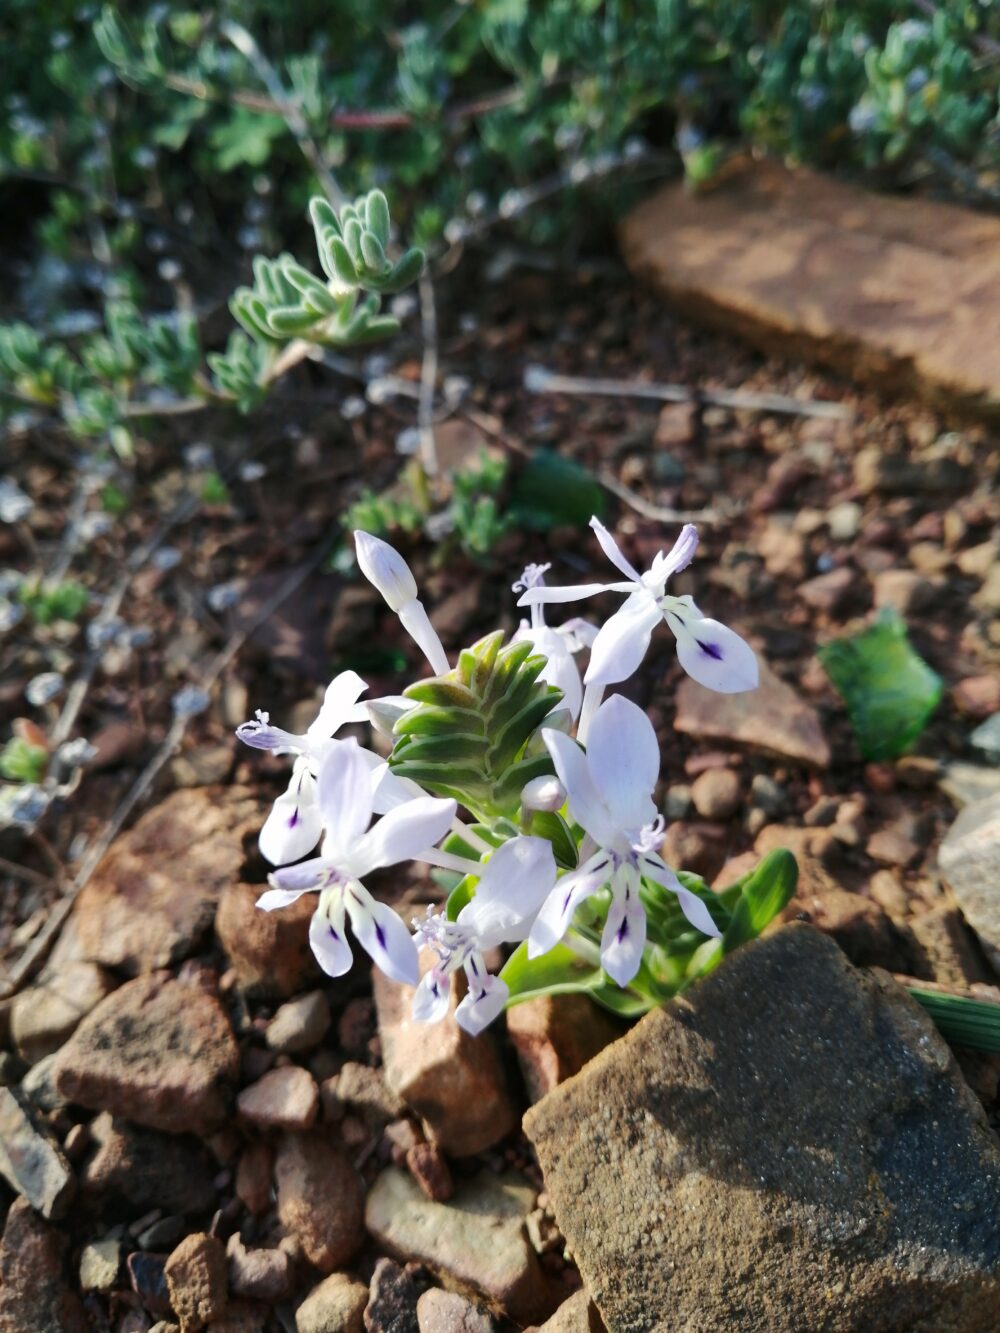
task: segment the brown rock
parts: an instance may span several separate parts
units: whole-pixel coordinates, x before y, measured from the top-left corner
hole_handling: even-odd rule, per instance
[[[364,1313],[369,1297],[369,1288],[344,1273],[334,1273],[318,1284],[298,1307],[295,1314],[296,1333],[361,1333],[364,1328]]]
[[[329,1273],[346,1263],[356,1254],[364,1239],[363,1219],[364,1193],[361,1181],[350,1161],[321,1131],[284,1135],[279,1143],[275,1163],[278,1211],[282,1224],[297,1237],[307,1258],[322,1272]]]
[[[966,924],[960,912],[949,905],[916,915],[909,921],[909,929],[914,942],[914,976],[927,978],[942,985],[967,988],[978,983],[992,983],[996,978],[982,956],[977,940]]]
[[[81,1187],[84,1193],[104,1206],[124,1212],[128,1216],[139,1216],[154,1208],[161,1208],[172,1214],[188,1214],[206,1211],[214,1205],[216,1195],[212,1185],[213,1167],[208,1154],[196,1140],[142,1128],[104,1113],[95,1118],[90,1127],[91,1139],[96,1149],[81,1173]]]
[[[223,1315],[228,1297],[228,1285],[226,1251],[220,1239],[205,1233],[194,1233],[185,1237],[167,1259],[164,1270],[172,1308],[179,1317],[182,1333],[203,1328]]]
[[[175,982],[162,972],[131,981],[107,997],[80,1025],[56,1057],[53,1075],[57,1091],[73,1103],[127,1117],[139,1124],[173,1133],[209,1134],[225,1120],[238,1070],[238,1050],[228,1019],[217,999],[200,989]]]
[[[22,1195],[46,1218],[59,1218],[65,1214],[76,1191],[76,1182],[69,1164],[59,1147],[36,1127],[27,1098],[13,1089],[2,1087],[0,1091],[0,1173],[16,1192]]]
[[[934,583],[914,570],[890,569],[874,575],[874,603],[876,608],[892,607],[905,617],[918,613],[932,605],[939,592]]]
[[[787,170],[775,162],[758,162],[709,192],[692,193],[681,182],[666,187],[629,214],[620,236],[631,271],[654,284],[679,309],[747,338],[765,349],[811,358],[895,391],[996,409],[1000,404],[1000,376],[992,352],[1000,338],[1000,221],[952,205],[880,194],[806,170]]]
[[[689,677],[683,679],[677,690],[677,712],[675,723],[677,730],[706,739],[720,739],[821,768],[829,767],[830,751],[815,709],[803,701],[790,686],[780,680],[762,660],[760,666],[760,684],[756,690],[735,694],[719,694],[705,688]]]
[[[779,922],[807,921],[835,940],[850,960],[858,966],[881,966],[893,971],[907,971],[911,958],[908,940],[875,902],[861,894],[833,887],[820,893],[798,891],[779,918]]]
[[[265,1030],[265,1039],[269,1049],[281,1053],[290,1054],[312,1049],[320,1043],[330,1026],[331,1018],[329,1004],[323,991],[313,991],[297,997],[280,1006]]]
[[[293,1280],[291,1261],[287,1253],[282,1248],[245,1248],[237,1232],[229,1237],[226,1248],[228,1267],[229,1288],[237,1296],[258,1300],[272,1304],[287,1298],[291,1291]]]
[[[538,1328],[538,1333],[605,1333],[605,1327],[599,1313],[590,1298],[586,1290],[582,1289],[561,1304],[551,1318]]]
[[[424,1142],[411,1145],[406,1151],[405,1158],[408,1169],[427,1198],[439,1202],[445,1202],[454,1195],[454,1182],[446,1160],[436,1145]]]
[[[846,567],[841,567],[815,577],[800,584],[798,592],[802,600],[813,609],[830,615],[840,609],[849,598],[855,588],[856,580],[853,571]]]
[[[11,1034],[19,1052],[29,1063],[34,1063],[60,1048],[85,1016],[113,989],[114,981],[101,967],[87,961],[70,961],[47,977],[15,996],[11,1008]]]
[[[236,1193],[248,1211],[257,1216],[266,1212],[270,1206],[274,1156],[272,1146],[265,1141],[259,1140],[248,1145],[242,1152],[237,1169],[235,1184]]]
[[[952,698],[959,711],[975,719],[985,719],[1000,711],[1000,675],[991,674],[964,678],[956,683],[952,690]]]
[[[431,1288],[423,1293],[417,1301],[416,1312],[419,1333],[495,1333],[497,1325],[488,1312],[481,1307],[473,1304],[457,1293],[445,1291],[439,1288]]]
[[[0,1246],[0,1328],[11,1333],[88,1333],[90,1326],[78,1297],[64,1279],[65,1236],[36,1213],[26,1199],[18,1199],[10,1206]]]
[[[691,790],[694,807],[702,818],[712,821],[729,819],[739,808],[743,799],[743,786],[738,774],[731,769],[719,768],[701,773],[693,782]]]
[[[232,963],[240,989],[254,996],[283,997],[294,995],[322,977],[309,946],[308,931],[315,904],[309,894],[279,911],[265,912],[254,906],[262,891],[261,885],[230,883],[222,891],[215,923],[219,942]]]
[[[886,865],[901,867],[905,868],[914,864],[920,857],[925,840],[919,833],[917,823],[909,816],[904,816],[877,830],[869,837],[866,847],[867,854],[874,860]]]
[[[939,850],[939,863],[944,878],[954,894],[967,922],[976,933],[995,969],[1000,973],[1000,794],[965,806],[944,839]]]
[[[377,970],[372,975],[386,1079],[391,1089],[421,1118],[426,1137],[447,1152],[459,1156],[472,1155],[496,1143],[515,1128],[518,1117],[492,1034],[488,1032],[474,1038],[462,1030],[454,1020],[454,1010],[461,997],[461,986],[452,986],[449,1013],[439,1024],[417,1023],[412,1017],[413,988],[394,982]],[[421,959],[425,965],[430,961],[426,949]]]
[[[537,1101],[561,1082],[575,1074],[605,1046],[622,1034],[623,1029],[612,1016],[599,1008],[587,996],[567,994],[538,997],[513,1006],[506,1012],[508,1032],[515,1049],[530,1102]]]
[[[723,825],[692,821],[676,821],[667,827],[660,850],[661,855],[672,868],[692,871],[710,881],[717,873],[726,859],[726,830]]]
[[[382,1257],[377,1262],[370,1283],[368,1303],[364,1312],[364,1325],[368,1333],[419,1333],[416,1313],[417,1293],[413,1277],[404,1269],[390,1259]]]
[[[787,1333],[825,1328],[993,1332],[1000,1295],[1000,1150],[983,1113],[928,1016],[888,977],[855,971],[831,941],[806,927],[794,927],[745,946],[684,996],[644,1017],[633,1030],[527,1113],[524,1127],[537,1152],[551,1203],[582,1277],[608,1327],[619,1333],[650,1333],[653,1329],[758,1330]]]
[[[237,1100],[238,1111],[241,1118],[250,1124],[262,1129],[281,1128],[294,1130],[310,1128],[317,1118],[319,1107],[319,1092],[315,1081],[307,1070],[295,1065],[276,1067],[240,1093]]]
[[[210,932],[220,893],[238,874],[244,860],[243,837],[260,825],[259,801],[241,788],[179,790],[149,811],[115,843],[76,903],[75,913],[86,958],[133,975],[175,964],[195,951]]]
[[[378,1070],[354,1061],[349,1061],[343,1065],[336,1081],[337,1096],[342,1106],[361,1116],[372,1128],[380,1128],[401,1116],[404,1110],[402,1101],[389,1086],[383,1070]]]

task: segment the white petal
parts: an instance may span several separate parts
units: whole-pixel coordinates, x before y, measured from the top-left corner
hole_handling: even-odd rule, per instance
[[[428,1023],[437,1022],[444,1018],[448,1010],[450,989],[450,977],[441,969],[433,968],[424,975],[419,984],[414,995],[412,1013],[414,1020]]]
[[[585,755],[576,742],[561,732],[547,727],[542,730],[542,736],[552,758],[558,776],[567,792],[570,815],[602,846],[610,845],[616,835],[617,829],[598,793]]]
[[[756,688],[759,682],[759,670],[756,657],[751,647],[735,632],[719,622],[692,614],[693,608],[685,605],[681,599],[671,599],[666,611],[666,621],[676,637],[678,658],[685,671],[703,686],[720,693],[736,693]]]
[[[646,938],[646,917],[638,892],[639,877],[634,867],[625,865],[619,872],[601,943],[601,962],[605,970],[619,986],[626,987],[639,970]]]
[[[357,560],[362,573],[383,597],[392,610],[398,612],[403,605],[417,597],[418,589],[412,573],[402,556],[386,542],[358,529],[354,534]]]
[[[443,837],[450,827],[457,810],[456,800],[421,796],[390,809],[357,844],[350,862],[355,874],[359,877],[372,869],[419,857],[420,853],[429,850]]]
[[[642,577],[626,558],[610,532],[595,516],[590,519],[590,526],[598,540],[604,553],[620,572],[625,574],[627,578],[638,583]]]
[[[260,832],[258,842],[261,853],[271,864],[280,866],[296,861],[314,850],[322,834],[322,818],[317,798],[315,781],[305,769],[294,775],[288,790],[277,798]]]
[[[329,750],[321,763],[318,781],[318,800],[330,847],[326,849],[336,855],[351,852],[367,829],[372,817],[373,801],[369,768],[355,739],[329,742]]]
[[[692,524],[685,524],[672,549],[666,556],[658,555],[653,563],[653,571],[663,583],[673,574],[679,572],[688,566],[696,553],[699,538],[696,527]]]
[[[368,717],[367,705],[357,703],[361,694],[367,689],[367,685],[356,672],[348,670],[337,675],[327,688],[322,705],[316,719],[309,727],[306,733],[310,741],[327,740],[336,734],[340,727],[349,723],[366,721]]]
[[[653,630],[661,619],[661,614],[652,596],[644,590],[630,596],[618,611],[607,620],[599,631],[591,649],[590,662],[584,679],[587,684],[615,684],[628,678],[637,670],[647,651]]]
[[[528,940],[528,957],[533,959],[549,951],[562,939],[569,927],[577,907],[607,882],[609,861],[604,852],[598,852],[577,870],[564,875],[557,883],[544,903],[531,929]]]
[[[258,898],[255,904],[256,907],[268,912],[288,906],[294,903],[306,893],[314,891],[317,886],[296,889],[275,887],[267,890]]]
[[[555,630],[566,642],[567,646],[571,652],[577,652],[585,648],[590,648],[595,640],[598,632],[598,627],[586,620],[579,617],[574,617],[564,623]]]
[[[563,695],[562,706],[568,710],[574,720],[579,716],[583,698],[583,687],[579,669],[572,655],[562,645],[559,650],[547,656],[547,662],[540,675],[541,680],[561,690]]]
[[[642,858],[642,873],[676,894],[683,912],[688,921],[704,934],[711,937],[719,937],[721,932],[714,922],[707,906],[701,898],[684,887],[673,871],[666,866],[659,857],[648,854]]]
[[[657,817],[652,793],[659,775],[660,753],[654,728],[644,710],[620,695],[612,695],[598,708],[588,732],[587,745],[587,762],[599,795],[620,830],[641,828]]]
[[[327,911],[317,910],[311,919],[309,933],[310,944],[315,957],[322,970],[331,977],[338,977],[350,970],[353,960],[352,951],[346,939],[342,901],[338,894],[338,901]]]
[[[457,923],[473,931],[481,949],[493,948],[501,943],[520,941],[527,936],[529,926],[555,884],[556,866],[551,844],[545,838],[522,836],[506,841],[490,858],[476,887],[473,899],[459,912]]]
[[[284,867],[271,873],[267,880],[275,889],[293,891],[297,893],[320,888],[327,880],[331,870],[329,863],[323,857],[317,857],[293,866]]]
[[[345,892],[346,904],[356,938],[382,972],[396,981],[415,986],[419,980],[419,960],[415,942],[398,915],[387,905],[377,901],[360,885],[352,884]]]
[[[518,599],[517,606],[523,606],[565,603],[583,599],[608,591],[633,591],[632,583],[624,584],[589,583],[580,585],[569,585],[561,587],[539,587],[528,590]]]
[[[434,629],[421,602],[415,599],[398,609],[397,613],[401,624],[418,645],[436,675],[446,674],[450,669],[447,657],[438,635]]]
[[[499,978],[484,974],[474,991],[470,980],[470,991],[457,1007],[455,1017],[460,1027],[473,1036],[478,1036],[503,1010],[509,995],[509,987]]]

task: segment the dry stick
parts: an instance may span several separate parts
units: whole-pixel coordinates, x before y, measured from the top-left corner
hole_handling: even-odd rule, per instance
[[[853,409],[841,403],[812,400],[799,400],[788,396],[744,390],[698,389],[678,384],[654,383],[606,378],[589,378],[556,374],[543,367],[533,366],[525,371],[524,386],[529,392],[641,398],[669,402],[692,402],[761,412],[851,421],[855,415]]]
[[[148,791],[164,765],[178,749],[190,718],[179,714],[173,720],[160,746],[120,803],[102,834],[91,846],[70,886],[54,908],[44,926],[9,973],[0,992],[0,998],[6,998],[20,989],[32,977],[68,916],[76,900],[137,804]],[[295,570],[249,622],[234,633],[213,660],[199,683],[199,687],[207,693],[213,687],[248,638],[326,559],[335,543],[330,541],[306,564]]]
[[[431,479],[438,474],[438,461],[434,427],[434,399],[438,367],[438,343],[436,305],[433,283],[426,267],[419,278],[419,290],[421,313],[421,330],[424,343],[418,404],[418,422],[420,458],[426,476]]]

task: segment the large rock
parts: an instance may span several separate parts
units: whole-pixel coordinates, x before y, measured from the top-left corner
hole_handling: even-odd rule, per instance
[[[226,885],[222,893],[215,922],[218,940],[231,962],[240,989],[253,996],[284,998],[295,994],[322,978],[309,943],[309,924],[316,905],[314,895],[309,894],[279,911],[266,912],[255,907],[264,886],[244,883]]]
[[[19,1199],[10,1206],[0,1246],[0,1329],[10,1333],[87,1333],[91,1326],[77,1295],[64,1278],[65,1237],[37,1214],[26,1200]]]
[[[426,1265],[450,1284],[485,1297],[522,1324],[538,1321],[551,1312],[558,1300],[527,1239],[524,1226],[525,1217],[534,1204],[535,1191],[514,1172],[498,1176],[486,1170],[462,1185],[448,1203],[429,1201],[409,1174],[391,1167],[383,1171],[369,1192],[365,1216],[366,1228],[384,1248],[404,1259]]]
[[[490,1032],[473,1037],[461,1029],[454,1018],[454,1010],[461,996],[459,985],[452,985],[449,1013],[437,1024],[419,1023],[412,1018],[413,988],[391,980],[376,969],[373,979],[385,1073],[390,1088],[421,1118],[427,1139],[458,1157],[478,1153],[507,1135],[517,1126],[517,1112],[511,1098],[499,1053]],[[423,966],[429,961],[426,949],[421,957]]]
[[[604,1326],[597,1311],[586,1290],[581,1289],[562,1303],[553,1315],[539,1328],[538,1333],[604,1333]]]
[[[185,1332],[202,1328],[218,1319],[225,1311],[228,1293],[227,1259],[224,1245],[217,1237],[204,1233],[193,1233],[184,1238],[165,1261],[164,1274],[169,1292],[171,1307],[178,1316]]]
[[[39,982],[16,995],[11,1006],[11,1035],[20,1054],[30,1063],[34,1063],[59,1049],[86,1015],[113,989],[114,983],[106,971],[96,964],[82,960],[68,962],[57,969],[51,969]]]
[[[81,1187],[84,1194],[119,1215],[138,1217],[154,1208],[164,1209],[168,1214],[187,1214],[203,1212],[212,1208],[216,1200],[213,1163],[205,1148],[193,1138],[165,1134],[101,1113],[90,1124],[90,1136],[95,1149],[81,1172]]]
[[[59,1218],[66,1212],[75,1192],[76,1182],[68,1162],[59,1148],[37,1128],[25,1100],[10,1088],[0,1088],[0,1175],[37,1210],[46,1218]]]
[[[886,1333],[993,1333],[1000,1299],[1000,1147],[931,1020],[888,976],[855,972],[836,945],[808,926],[794,926],[742,949],[683,998],[653,1013],[527,1114],[524,1127],[536,1148],[558,1222],[610,1333],[684,1329],[793,1333],[820,1328]]]
[[[929,200],[878,194],[807,170],[788,171],[775,163],[757,163],[710,192],[692,194],[680,183],[667,186],[633,211],[622,228],[622,247],[631,271],[654,284],[680,310],[748,338],[764,348],[817,360],[895,390],[995,409],[1000,407],[1000,372],[994,352],[1000,335],[1000,219]]]
[[[278,1212],[282,1225],[296,1236],[308,1260],[324,1273],[330,1273],[346,1264],[360,1249],[364,1239],[363,1219],[364,1191],[361,1180],[348,1158],[326,1135],[319,1131],[285,1134],[278,1146],[275,1164]]]
[[[177,1133],[209,1134],[220,1126],[227,1114],[239,1066],[239,1052],[227,1015],[217,999],[200,988],[175,981],[163,972],[135,979],[111,994],[84,1020],[56,1057],[54,1080],[57,1090],[70,1101],[97,1110],[106,1110],[152,1128]]]
[[[363,1317],[369,1294],[368,1287],[344,1273],[334,1273],[327,1277],[309,1292],[295,1312],[295,1333],[363,1333],[364,1325]]]
[[[584,995],[553,995],[539,997],[511,1007],[507,1013],[508,1031],[516,1051],[529,1098],[533,1102],[576,1073],[602,1049],[622,1034],[622,1026]]]
[[[942,842],[939,851],[939,864],[944,877],[954,894],[967,922],[977,934],[993,966],[1000,972],[1000,794],[972,803],[963,809]]]
[[[194,953],[210,931],[222,889],[237,877],[246,858],[242,839],[261,824],[258,800],[240,788],[178,790],[141,817],[135,827],[118,839],[79,898],[75,910],[83,953],[90,960],[134,975],[169,966]]]
[[[685,676],[677,689],[675,728],[705,740],[714,739],[742,745],[822,769],[829,767],[831,753],[816,710],[802,699],[792,687],[777,677],[764,661],[760,661],[760,682],[755,690],[732,694],[717,694]]]

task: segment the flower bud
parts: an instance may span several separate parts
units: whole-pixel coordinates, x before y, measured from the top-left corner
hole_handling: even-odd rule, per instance
[[[412,573],[405,561],[394,548],[384,541],[357,529],[354,534],[358,564],[363,574],[382,596],[393,611],[398,613],[401,609],[417,598],[418,592],[416,583]]]
[[[528,782],[521,792],[521,802],[523,807],[530,810],[544,812],[555,812],[561,809],[567,798],[566,790],[555,775],[542,775]]]
[[[372,726],[381,734],[389,738],[393,738],[395,725],[408,711],[417,706],[416,702],[401,696],[387,696],[367,701],[365,705]]]

